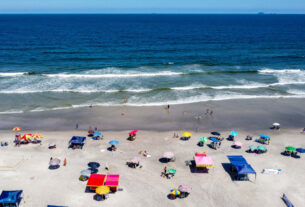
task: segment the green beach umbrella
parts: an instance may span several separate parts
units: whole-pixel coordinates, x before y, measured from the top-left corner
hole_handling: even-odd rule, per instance
[[[168,173],[175,174],[176,172],[176,170],[174,169],[170,169],[169,168]]]
[[[209,139],[206,137],[201,137],[200,140],[200,142],[205,142]]]
[[[296,151],[296,148],[291,146],[289,146],[285,148],[287,151]]]
[[[262,146],[257,146],[257,150],[259,150],[266,151],[266,147]]]

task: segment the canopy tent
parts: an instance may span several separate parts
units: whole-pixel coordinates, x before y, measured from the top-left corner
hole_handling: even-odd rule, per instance
[[[118,174],[114,175],[107,175],[104,185],[106,186],[113,187],[117,187],[119,184],[120,175],[116,175]]]
[[[213,167],[213,161],[211,157],[205,156],[194,156],[196,167]]]
[[[91,187],[95,187],[102,186],[103,185],[106,177],[106,175],[98,174],[91,174],[87,182],[87,185],[85,185]]]
[[[86,139],[86,137],[77,136],[74,136],[70,139],[69,143],[72,144],[83,144],[83,143]]]
[[[247,164],[239,165],[238,163],[237,165],[233,165],[237,171],[238,175],[249,174],[256,174],[255,170],[253,169],[251,165]]]
[[[214,137],[212,137],[209,139],[213,142],[217,142],[216,143],[220,141],[216,138]]]
[[[0,196],[0,205],[1,203],[4,207],[4,204],[13,204],[18,205],[18,204],[21,199],[21,195],[23,191],[21,190],[17,190],[15,191],[2,191],[1,195]]]
[[[262,138],[266,139],[270,139],[270,136],[268,136],[263,134],[258,135]]]
[[[241,155],[229,155],[227,156],[232,165],[241,165],[248,164],[244,157]]]

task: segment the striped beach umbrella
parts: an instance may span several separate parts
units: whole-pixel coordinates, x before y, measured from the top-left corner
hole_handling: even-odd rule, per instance
[[[21,128],[19,127],[15,127],[11,130],[14,131],[21,131]]]
[[[172,195],[176,195],[176,196],[181,194],[181,192],[177,189],[171,189],[171,191],[170,191]]]

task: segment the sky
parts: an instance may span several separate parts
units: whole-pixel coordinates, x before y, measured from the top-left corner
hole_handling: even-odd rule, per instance
[[[275,13],[305,14],[305,0],[0,0],[0,13],[79,13],[258,13],[256,12]]]

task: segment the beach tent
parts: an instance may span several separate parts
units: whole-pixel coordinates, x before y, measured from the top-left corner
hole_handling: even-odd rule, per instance
[[[104,185],[104,180],[105,182],[106,175],[100,174],[91,174],[87,182],[86,186],[89,187],[91,188],[89,189],[94,189],[100,186]]]
[[[244,157],[241,155],[229,155],[227,156],[232,165],[241,165],[248,164]]]
[[[84,144],[85,139],[86,141],[86,137],[77,136],[73,136],[70,140],[69,142],[70,146],[70,147],[74,148],[74,146],[77,148],[83,149],[82,148]]]
[[[194,160],[195,160],[196,167],[213,167],[213,161],[211,157],[205,156],[194,156]]]
[[[113,192],[117,191],[117,188],[119,184],[120,175],[114,174],[109,174],[111,175],[107,175],[104,185],[107,186],[109,186],[111,191],[115,191]]]
[[[2,204],[2,206],[9,205],[14,204],[12,205],[19,206],[19,203],[21,199],[21,195],[23,191],[21,190],[17,190],[15,191],[2,191],[1,195],[0,196],[0,204]]]
[[[243,164],[245,165],[234,165],[234,166],[237,171],[238,175],[247,174],[256,174],[255,170],[253,169],[251,165],[247,164]]]

